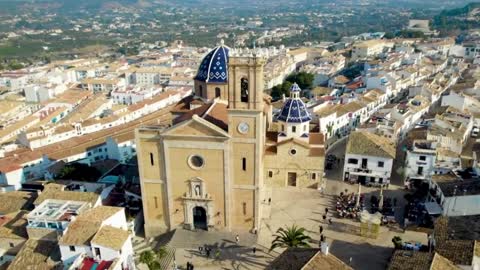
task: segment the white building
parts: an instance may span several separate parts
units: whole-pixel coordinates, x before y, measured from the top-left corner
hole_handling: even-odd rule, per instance
[[[156,95],[163,91],[162,87],[156,86],[144,87],[146,86],[137,86],[133,87],[129,86],[125,89],[120,89],[112,91],[111,96],[115,104],[119,104],[130,105],[135,104],[144,100],[144,99],[151,98]]]
[[[138,84],[150,86],[169,83],[168,82],[172,76],[173,70],[169,67],[142,67],[140,68],[133,68],[127,71],[125,74],[127,85]]]
[[[436,142],[423,140],[417,140],[413,142],[412,148],[407,151],[405,166],[405,184],[407,185],[409,181],[418,180],[426,181],[430,181],[432,176],[435,172],[436,152]]]
[[[480,215],[480,181],[477,179],[463,179],[453,173],[446,174],[432,175],[432,184],[430,187],[429,200],[438,203],[442,210],[441,214],[444,216],[465,216]]]
[[[369,185],[378,185],[389,184],[392,169],[393,161],[396,155],[396,151],[394,143],[388,139],[366,131],[357,131],[351,133],[347,143],[344,166],[344,180]]]
[[[23,72],[5,72],[0,74],[0,87],[5,87],[12,91],[18,92],[23,90],[26,85],[27,85],[29,78],[27,73]]]
[[[61,259],[66,269],[84,269],[86,266],[96,264],[116,270],[122,270],[126,269],[131,270],[135,269],[134,259],[133,258],[134,254],[132,244],[132,237],[127,228],[127,223],[124,208],[105,206],[98,206],[82,213],[68,226],[59,241],[59,245],[61,254]]]
[[[385,50],[393,47],[394,43],[381,40],[369,40],[363,42],[357,43],[353,45],[352,52],[351,60],[355,61],[356,60],[366,59],[370,57],[379,55],[380,54]]]

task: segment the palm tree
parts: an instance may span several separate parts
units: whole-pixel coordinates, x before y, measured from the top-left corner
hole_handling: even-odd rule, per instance
[[[270,250],[272,250],[278,247],[284,248],[289,247],[311,247],[307,242],[311,241],[311,237],[305,234],[305,228],[299,227],[295,225],[286,228],[279,228],[274,236],[275,238],[272,243]]]
[[[146,264],[149,270],[160,270],[161,266],[158,260],[162,259],[164,257],[168,254],[167,248],[163,246],[159,248],[159,249],[156,253],[151,250],[143,251],[140,255],[139,261],[142,263]]]
[[[139,262],[146,264],[150,269],[150,265],[154,262],[156,258],[155,259],[155,254],[150,250],[146,250],[148,251],[143,251],[140,255]]]

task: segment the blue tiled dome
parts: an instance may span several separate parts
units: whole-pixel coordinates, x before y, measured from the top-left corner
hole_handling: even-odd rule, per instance
[[[277,119],[280,121],[282,121],[290,123],[301,123],[306,122],[311,120],[311,116],[308,112],[304,103],[301,99],[291,99],[287,100],[282,109]]]
[[[221,45],[215,48],[206,55],[203,59],[198,70],[195,80],[206,82],[222,83],[226,83],[228,78],[228,62],[229,48],[223,45],[223,42]]]
[[[290,92],[300,92],[301,90],[297,83],[293,83],[290,89]]]
[[[303,101],[299,97],[299,93],[301,90],[296,83],[292,85],[291,90],[291,96],[285,103],[277,119],[277,120],[289,123],[301,123],[311,121],[311,117],[307,110],[306,106]]]

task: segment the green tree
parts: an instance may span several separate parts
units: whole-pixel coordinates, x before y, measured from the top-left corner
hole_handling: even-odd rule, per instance
[[[392,238],[392,242],[394,245],[395,249],[401,249],[403,245],[401,237],[397,236],[395,236]]]
[[[274,86],[271,91],[271,95],[273,99],[278,99],[282,97],[284,94],[287,98],[290,94],[290,89],[292,85],[292,83],[288,81],[286,81],[281,84],[281,85]]]
[[[310,73],[304,72],[300,72],[289,75],[286,79],[286,81],[293,83],[297,83],[302,90],[309,89],[311,89],[313,87],[314,75]]]
[[[73,163],[63,167],[57,177],[60,179],[69,179],[85,181],[97,181],[100,176],[102,175],[100,171],[95,168],[82,163]]]
[[[145,251],[143,251],[140,255],[139,261],[142,263],[147,265],[148,267],[154,260],[155,262],[155,255],[153,251],[149,250]]]
[[[159,262],[159,260],[167,255],[168,253],[165,247],[163,246],[156,252],[155,252],[151,250],[143,251],[140,255],[139,261],[144,264],[146,264],[149,270],[159,270],[161,269],[161,265]]]
[[[295,225],[285,228],[280,228],[276,231],[275,238],[272,242],[270,250],[272,250],[278,247],[284,248],[291,247],[310,247],[308,242],[311,241],[311,237],[305,234],[305,228],[299,227]]]

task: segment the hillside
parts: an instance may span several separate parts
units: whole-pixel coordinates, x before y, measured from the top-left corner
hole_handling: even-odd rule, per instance
[[[439,15],[435,16],[433,20],[433,27],[438,30],[444,35],[453,34],[458,34],[459,32],[471,29],[480,28],[480,3],[471,3],[463,7],[447,10],[442,11]]]

